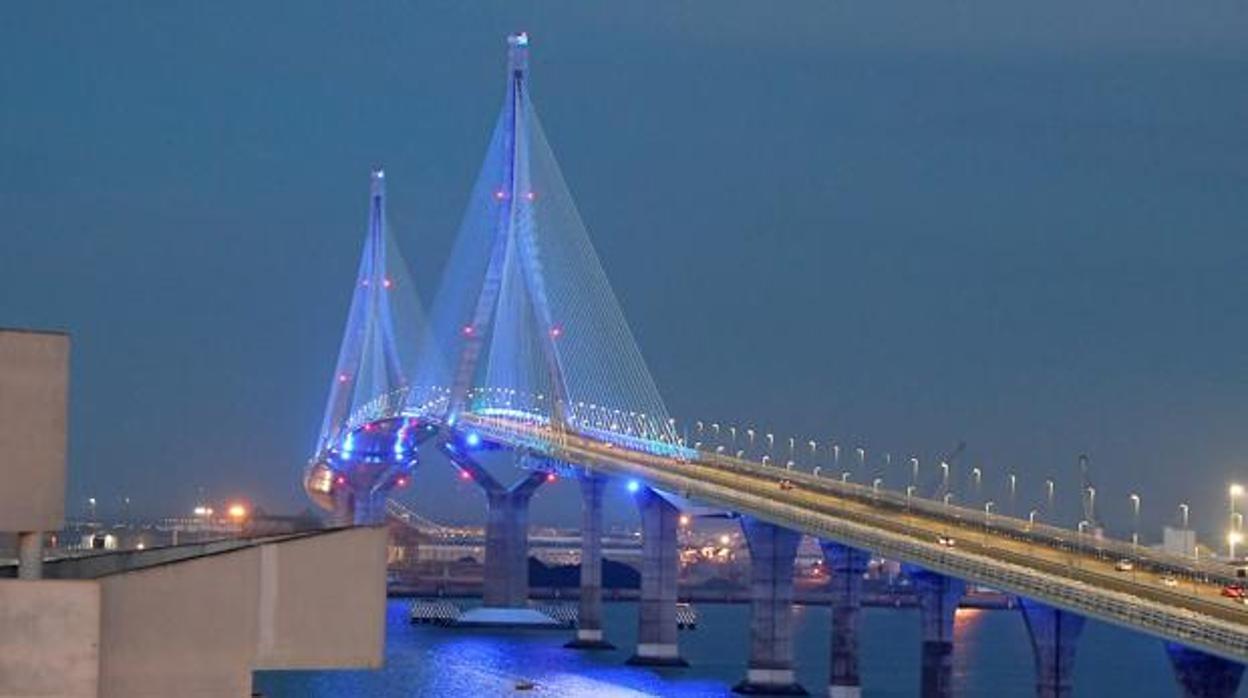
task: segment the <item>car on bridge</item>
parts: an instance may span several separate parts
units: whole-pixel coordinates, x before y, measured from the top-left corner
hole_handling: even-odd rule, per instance
[[[1246,595],[1244,586],[1237,583],[1235,584],[1229,584],[1223,587],[1221,591],[1221,596],[1238,600],[1244,600]]]
[[[1123,572],[1128,572],[1134,570],[1134,563],[1128,559],[1121,559],[1116,562],[1114,567],[1116,571]]]
[[[948,547],[956,547],[956,539],[950,536],[944,534],[938,535],[937,541],[941,546]]]

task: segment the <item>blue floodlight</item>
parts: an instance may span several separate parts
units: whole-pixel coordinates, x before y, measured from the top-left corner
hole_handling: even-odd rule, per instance
[[[635,493],[639,491],[640,487],[640,483],[636,480],[629,480],[627,483],[627,488],[630,493]]]

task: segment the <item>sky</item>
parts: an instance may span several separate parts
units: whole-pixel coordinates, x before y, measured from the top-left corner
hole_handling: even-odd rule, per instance
[[[811,2],[498,2],[344,3],[33,3],[7,8],[0,30],[0,326],[66,329],[73,336],[69,512],[81,512],[89,495],[106,511],[128,496],[136,513],[185,512],[200,497],[246,497],[274,512],[306,507],[299,476],[316,438],[365,228],[369,168],[386,167],[391,220],[425,301],[431,300],[503,95],[504,34],[524,28],[533,36],[532,97],[608,274],[671,414],[867,448],[869,460],[919,456],[927,473],[943,453],[965,440],[955,479],[982,466],[986,498],[1001,499],[1007,472],[1019,475],[1019,513],[1042,499],[1043,479],[1055,477],[1068,524],[1078,506],[1077,454],[1089,453],[1101,517],[1118,530],[1130,526],[1129,493],[1139,493],[1148,536],[1190,501],[1194,523],[1209,532],[1225,525],[1227,483],[1248,478],[1248,89],[1248,4],[1227,0],[1192,3],[1146,0]],[[480,521],[484,507],[431,458],[406,497],[434,519]],[[535,521],[574,522],[580,505],[572,483],[558,483],[535,500]],[[626,496],[614,493],[612,516],[628,520]]]

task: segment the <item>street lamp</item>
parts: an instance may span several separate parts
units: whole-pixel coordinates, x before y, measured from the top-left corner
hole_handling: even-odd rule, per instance
[[[950,471],[950,467],[949,463],[945,461],[941,461],[940,466],[942,470],[942,489],[947,491]]]
[[[796,437],[789,437],[789,455],[790,459],[795,459],[795,449]]]
[[[1029,513],[1028,518],[1028,531],[1032,530],[1035,524],[1035,519],[1038,513],[1036,509],[1032,509]]]
[[[832,441],[833,463],[833,468],[839,466],[839,461],[840,447],[838,443]]]
[[[848,482],[849,478],[851,474],[849,471],[843,471],[841,474],[841,482],[844,483]]]
[[[916,485],[908,485],[906,488],[906,496],[907,508],[909,508],[910,504],[913,494],[916,489]]]
[[[948,491],[943,498],[943,502],[946,507],[949,507],[951,501],[953,497],[953,493]]]
[[[1138,537],[1140,506],[1140,496],[1133,492],[1130,496],[1133,507],[1133,526],[1132,541],[1133,549],[1138,548]]]
[[[1181,517],[1182,527],[1185,531],[1188,527],[1189,515],[1189,508],[1188,504],[1184,503],[1180,503],[1179,508],[1181,513]]]
[[[815,466],[812,471],[812,475],[816,477],[818,477],[821,470],[821,466]]]
[[[1088,513],[1091,520],[1095,522],[1095,504],[1096,488],[1088,485],[1086,489],[1088,497]]]
[[[985,502],[984,507],[984,522],[985,528],[989,526],[992,509],[996,504],[992,500]]]
[[[873,479],[872,484],[873,495],[874,494],[878,495],[879,488],[883,481],[882,478],[878,478]]]
[[[1045,482],[1047,490],[1047,502],[1046,511],[1051,514],[1053,512],[1054,502],[1054,490],[1055,484],[1052,479],[1047,479]]]
[[[731,426],[729,429],[731,436],[731,445],[734,450],[736,446],[737,432],[737,427]]]
[[[770,456],[768,455],[763,455],[761,460],[761,464],[764,466],[768,465],[770,460]]]
[[[978,497],[982,488],[982,470],[978,467],[973,467],[971,472],[974,480],[975,493],[975,497]]]
[[[788,460],[785,465],[786,470],[792,470],[795,464],[796,463],[792,460]]]
[[[1232,530],[1227,534],[1227,539],[1229,550],[1229,558],[1232,562],[1235,558],[1235,546],[1243,541],[1243,534],[1237,531]]]
[[[773,433],[766,433],[765,437],[768,443],[768,453],[770,453],[774,446],[774,438],[775,438]]]
[[[1016,476],[1013,472],[1008,475],[1009,485],[1009,511],[1010,515],[1014,515],[1015,511],[1016,493]]]
[[[697,433],[700,437],[703,433],[704,429],[704,423],[701,421],[696,421],[696,427]]]
[[[807,442],[811,452],[811,456],[812,464],[815,462],[817,453],[817,443],[814,439]]]
[[[1244,494],[1244,489],[1242,485],[1238,484],[1231,484],[1228,489],[1229,499],[1229,517],[1233,523],[1236,511],[1235,512],[1236,499]]]
[[[919,465],[919,459],[916,457],[911,457],[910,462],[912,469],[912,475],[911,484],[917,485]]]
[[[747,428],[746,431],[749,447],[752,451],[754,444],[756,432],[753,428]]]
[[[720,427],[719,423],[711,423],[711,427],[714,433],[716,440],[718,440],[720,436]]]

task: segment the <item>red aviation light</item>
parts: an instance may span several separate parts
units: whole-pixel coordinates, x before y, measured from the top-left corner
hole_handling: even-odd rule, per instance
[[[467,337],[471,337],[475,334],[475,330],[474,326],[469,324],[470,325],[464,325],[461,329],[462,334]]]
[[[493,192],[493,196],[495,200],[500,201],[504,200],[508,197],[505,191],[500,189]]]
[[[553,472],[548,472],[546,478],[546,482],[551,483],[555,482],[557,478],[556,474]]]
[[[342,383],[346,383],[349,379],[349,375],[345,373],[340,373],[337,378],[338,382]]]
[[[530,202],[534,201],[536,198],[536,192],[530,191],[525,194],[525,199]]]
[[[556,325],[551,328],[549,332],[552,339],[557,339],[561,337],[563,333],[563,330],[561,326]]]
[[[389,279],[388,277],[383,279],[383,287],[387,289],[391,288],[393,284],[390,278]]]
[[[467,481],[472,479],[471,474],[467,470],[461,469],[460,472],[460,479]]]

